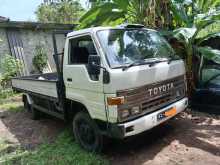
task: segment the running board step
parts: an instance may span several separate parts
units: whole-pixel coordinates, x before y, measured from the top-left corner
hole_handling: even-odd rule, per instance
[[[31,105],[38,110],[50,115],[54,116],[55,117],[60,119],[65,120],[64,115],[65,114],[61,114],[53,111],[50,111],[42,107],[35,104]]]

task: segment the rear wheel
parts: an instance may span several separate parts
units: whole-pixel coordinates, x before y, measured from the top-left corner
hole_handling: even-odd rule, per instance
[[[90,117],[87,113],[83,112],[80,112],[76,114],[73,120],[73,130],[76,141],[86,150],[92,152],[99,152],[102,150],[103,144],[103,137],[100,132],[96,124]]]
[[[40,112],[34,108],[31,104],[30,105],[27,98],[24,94],[23,98],[24,108],[27,112],[29,112],[31,119],[36,120],[40,118]]]

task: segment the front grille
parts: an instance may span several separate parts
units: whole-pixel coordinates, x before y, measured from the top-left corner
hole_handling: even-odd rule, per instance
[[[118,110],[123,109],[128,109],[135,106],[140,106],[142,113],[138,115],[144,115],[142,114],[150,113],[154,111],[170,104],[184,97],[186,93],[185,88],[184,77],[183,75],[171,79],[160,82],[155,83],[143,86],[138,88],[120,91],[117,92],[117,96],[124,96],[125,98],[125,104],[121,105],[118,106]],[[128,120],[135,117],[133,116],[132,116],[125,120]],[[173,87],[168,88],[170,84]],[[167,87],[165,91],[165,86]]]

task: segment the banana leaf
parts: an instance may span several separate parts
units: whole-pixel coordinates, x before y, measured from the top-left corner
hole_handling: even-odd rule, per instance
[[[205,41],[210,39],[211,38],[220,37],[220,32],[216,32],[218,33],[210,33],[205,36],[201,38],[198,38],[197,42],[195,43],[198,45]]]
[[[207,12],[202,14],[197,14],[195,17],[195,21],[194,19],[195,26],[199,29],[205,28],[207,26],[220,20],[220,9],[211,9],[211,10]]]
[[[188,26],[190,23],[190,19],[187,14],[187,11],[185,9],[185,5],[188,5],[190,1],[189,2],[185,0],[170,0],[171,4],[171,11],[173,12],[173,16],[176,22],[181,23],[182,23],[186,26]]]
[[[200,53],[201,53],[202,56],[207,59],[210,60],[214,61],[216,63],[220,64],[220,50],[214,49],[210,48],[212,47],[207,47],[208,46],[204,47],[197,47],[197,51]]]
[[[188,45],[190,42],[192,38],[195,34],[197,30],[196,28],[180,28],[173,31],[173,37],[180,41],[181,42],[185,45]]]
[[[125,18],[125,11],[123,10],[118,9],[118,6],[115,4],[111,2],[107,2],[109,3],[104,3],[103,5],[95,7],[90,10],[82,16],[80,20],[79,20],[81,24],[80,23],[80,28],[83,28],[92,26],[103,25],[108,23],[112,21],[115,21],[119,19]],[[110,13],[112,14],[109,14]]]

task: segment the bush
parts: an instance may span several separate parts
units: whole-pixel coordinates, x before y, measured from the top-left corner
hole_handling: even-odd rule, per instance
[[[47,63],[47,54],[43,46],[41,45],[37,45],[35,49],[35,55],[32,61],[33,65],[34,65],[35,69],[37,69],[38,72],[42,73],[44,68],[46,67]]]
[[[17,93],[15,92],[10,88],[6,89],[0,89],[0,100],[9,98],[10,97],[15,95]],[[0,103],[1,105],[1,100]]]
[[[0,67],[2,71],[2,75],[0,77],[0,82],[2,87],[5,88],[9,86],[10,86],[11,78],[17,76],[17,74],[21,71],[23,67],[23,63],[19,60],[9,55],[5,55],[2,59],[0,65]]]

